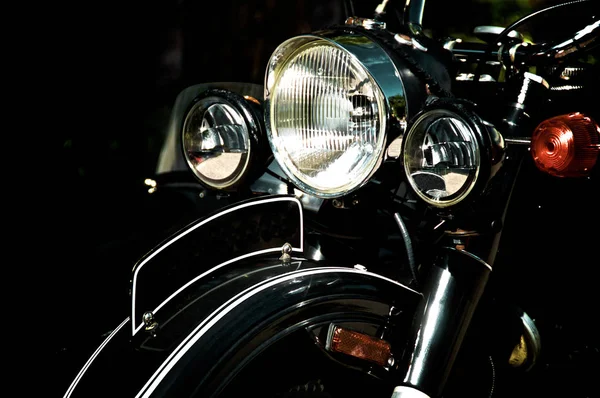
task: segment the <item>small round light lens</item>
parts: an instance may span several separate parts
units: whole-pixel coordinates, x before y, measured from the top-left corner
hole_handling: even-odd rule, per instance
[[[199,180],[208,186],[215,189],[225,189],[234,185],[242,176],[247,168],[250,155],[250,140],[247,126],[243,116],[228,100],[215,96],[209,96],[198,101],[192,106],[185,119],[183,126],[182,140],[185,158],[189,166]]]
[[[600,127],[590,118],[580,113],[572,113],[551,118],[544,121],[536,128],[532,136],[531,149],[531,154],[537,167],[541,170],[556,177],[581,177],[589,175],[597,161],[600,150]]]
[[[460,203],[469,193],[475,184],[480,168],[481,157],[476,134],[467,122],[459,115],[449,110],[443,109],[436,109],[427,112],[420,116],[410,129],[405,138],[404,151],[404,165],[410,185],[419,196],[428,203],[437,207],[445,207]]]
[[[287,59],[280,60],[276,72],[268,76],[272,89],[269,100],[269,116],[267,121],[272,149],[279,164],[296,185],[303,190],[320,197],[334,197],[343,195],[361,186],[376,169],[381,160],[384,148],[386,123],[386,105],[383,93],[365,67],[349,52],[326,40],[316,40],[299,46]]]

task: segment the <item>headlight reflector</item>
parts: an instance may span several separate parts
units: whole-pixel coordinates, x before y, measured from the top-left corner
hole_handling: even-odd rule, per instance
[[[437,207],[446,207],[459,203],[470,193],[476,182],[480,170],[481,160],[480,148],[476,133],[468,122],[462,117],[456,113],[446,109],[434,109],[424,113],[416,120],[405,137],[403,162],[409,182],[416,194],[428,203]]]
[[[372,76],[353,54],[325,39],[315,38],[311,41],[286,42],[282,46],[297,46],[289,57],[274,61],[275,65],[267,76],[267,88],[269,92],[267,116],[266,120],[273,152],[282,169],[302,190],[321,197],[334,197],[343,195],[361,186],[377,168],[381,160],[385,141],[387,108],[384,95]]]
[[[251,143],[248,128],[243,115],[231,102],[219,96],[210,95],[196,101],[188,112],[183,125],[182,140],[185,159],[197,178],[206,185],[215,189],[226,189],[236,184],[247,169],[250,156]]]

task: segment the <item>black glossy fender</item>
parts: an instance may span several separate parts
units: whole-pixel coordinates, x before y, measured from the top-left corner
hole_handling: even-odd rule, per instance
[[[319,322],[364,321],[382,325],[392,307],[411,315],[421,295],[397,282],[377,274],[349,267],[331,267],[326,264],[299,259],[284,265],[271,254],[268,258],[240,260],[226,270],[221,269],[210,281],[191,286],[182,294],[171,300],[156,319],[159,325],[155,335],[144,330],[132,337],[127,319],[104,342],[85,365],[64,396],[105,396],[110,395],[143,397],[156,396],[188,396],[193,393],[207,396],[218,392],[224,382],[266,346],[294,331]]]

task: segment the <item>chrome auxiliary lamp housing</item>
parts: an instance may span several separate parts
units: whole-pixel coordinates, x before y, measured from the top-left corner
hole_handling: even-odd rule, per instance
[[[372,33],[365,29],[349,26],[291,38],[278,46],[270,58],[265,77],[265,124],[272,151],[281,168],[299,189],[317,197],[332,198],[343,196],[363,186],[377,170],[387,155],[387,149],[395,139],[401,139],[409,117],[417,111],[426,94],[425,84],[421,83],[394,53],[379,41]],[[399,141],[394,146],[399,149]]]
[[[439,208],[454,206],[468,197],[477,195],[498,168],[504,153],[504,144],[500,135],[493,126],[482,120],[459,101],[446,98],[435,101],[429,85],[433,80],[448,94],[450,80],[442,49],[427,48],[427,38],[387,32],[382,26],[360,23],[363,19],[353,19],[349,25],[292,38],[281,44],[271,56],[265,76],[265,125],[270,144],[275,157],[285,174],[303,191],[321,198],[333,198],[343,196],[360,188],[372,177],[384,161],[398,159],[399,173],[404,172],[409,185],[416,196],[428,205]]]

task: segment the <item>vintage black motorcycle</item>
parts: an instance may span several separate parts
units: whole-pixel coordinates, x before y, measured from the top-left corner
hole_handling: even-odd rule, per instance
[[[152,195],[175,191],[199,203],[200,217],[162,242],[136,263],[131,274],[130,316],[117,325],[83,366],[64,396],[215,396],[312,397],[389,396],[395,397],[520,396],[561,391],[572,396],[592,396],[579,379],[558,385],[551,375],[568,375],[564,368],[548,374],[549,358],[542,349],[544,314],[529,310],[544,289],[525,284],[544,267],[542,251],[575,263],[579,258],[551,228],[551,220],[535,226],[549,236],[531,237],[530,254],[522,253],[502,230],[524,228],[511,214],[524,196],[538,194],[542,186],[560,186],[556,194],[543,191],[576,218],[582,218],[576,204],[594,200],[600,137],[597,106],[587,98],[597,88],[600,18],[590,1],[574,1],[537,11],[504,28],[481,26],[474,31],[481,43],[432,39],[421,29],[425,0],[407,0],[397,31],[386,29],[392,17],[386,0],[379,4],[370,18],[350,17],[342,24],[288,39],[277,48],[267,64],[264,86],[238,83],[206,83],[187,88],[177,97],[156,177],[146,182]],[[550,40],[530,42],[517,31],[524,24],[559,15],[563,23]],[[596,236],[581,230],[572,239],[592,245]],[[593,375],[594,361],[588,362],[582,374]],[[524,180],[527,187],[515,189]]]

